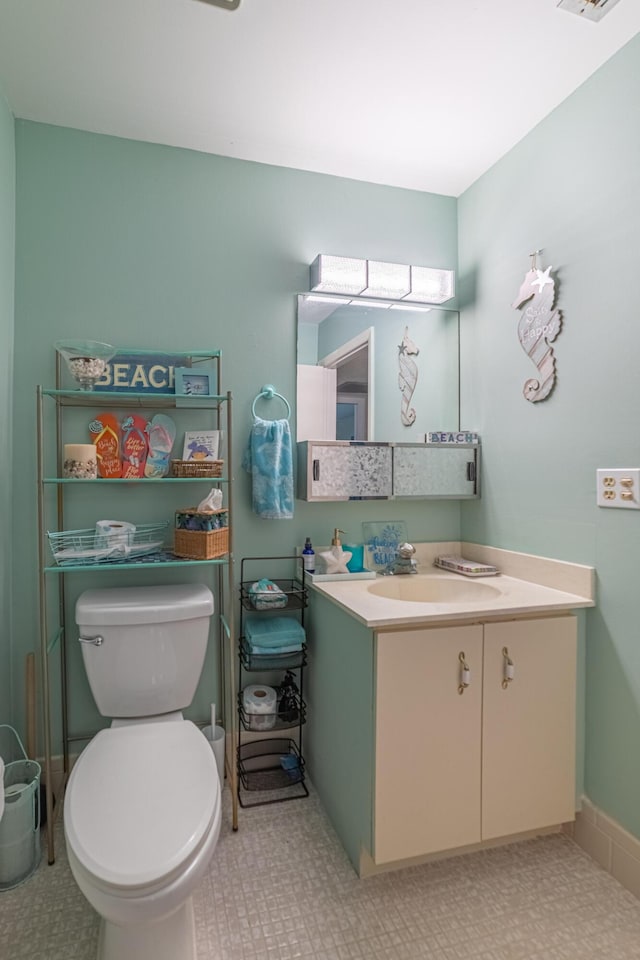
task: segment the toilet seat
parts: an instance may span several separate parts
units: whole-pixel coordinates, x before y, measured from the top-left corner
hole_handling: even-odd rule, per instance
[[[215,761],[208,742],[192,722],[183,720],[169,723],[150,723],[106,729],[97,734],[78,759],[68,785],[65,808],[65,828],[68,840],[78,861],[100,884],[130,891],[168,881],[198,849],[220,807],[220,788]]]

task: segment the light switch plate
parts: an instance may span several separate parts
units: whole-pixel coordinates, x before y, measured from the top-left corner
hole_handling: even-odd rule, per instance
[[[597,470],[597,505],[603,507],[614,507],[626,509],[640,509],[640,468],[603,468]]]

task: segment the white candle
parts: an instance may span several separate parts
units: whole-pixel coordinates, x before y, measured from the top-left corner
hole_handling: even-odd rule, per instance
[[[92,479],[97,477],[97,468],[96,449],[94,444],[64,444],[64,456],[63,475],[66,478],[81,479]]]

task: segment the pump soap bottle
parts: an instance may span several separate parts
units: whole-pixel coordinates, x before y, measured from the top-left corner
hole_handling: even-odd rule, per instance
[[[320,555],[326,565],[326,574],[348,574],[347,565],[352,556],[351,552],[343,550],[339,534],[345,532],[335,527],[330,550],[321,553]]]

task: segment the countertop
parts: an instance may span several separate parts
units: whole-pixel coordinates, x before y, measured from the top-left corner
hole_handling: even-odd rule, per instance
[[[469,622],[557,613],[595,606],[594,571],[591,567],[469,544],[418,544],[419,574],[379,577],[374,580],[337,581],[314,583],[312,589],[330,600],[365,625],[372,628],[390,628],[406,625],[428,625],[443,622]],[[458,583],[463,593],[465,584],[485,584],[493,588],[486,596],[437,602],[395,599],[376,595],[375,589],[402,590],[402,583],[382,587],[382,581],[414,581],[411,590],[420,590],[423,582],[426,589],[435,588],[444,581],[453,581],[453,591]],[[465,547],[464,556],[493,563],[502,569],[526,574],[526,579],[503,573],[492,577],[469,578],[439,570],[432,566],[433,557],[439,553],[461,553],[450,547]]]

